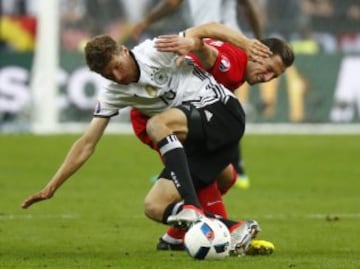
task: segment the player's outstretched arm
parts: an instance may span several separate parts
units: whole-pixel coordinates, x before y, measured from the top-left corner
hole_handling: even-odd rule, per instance
[[[23,201],[22,206],[24,209],[29,207],[33,204],[40,201],[46,200],[51,198],[59,187],[69,178],[85,163],[95,150],[96,145],[102,136],[107,125],[110,119],[104,118],[93,118],[87,131],[73,144],[61,166],[59,168],[53,177],[45,187],[41,191],[30,196]]]
[[[262,63],[263,59],[271,56],[273,54],[268,47],[260,42],[259,40],[247,38],[245,35],[238,31],[230,28],[222,24],[214,22],[211,22],[187,29],[186,34],[187,37],[202,38],[210,38],[219,40],[231,43],[246,51],[250,59]]]

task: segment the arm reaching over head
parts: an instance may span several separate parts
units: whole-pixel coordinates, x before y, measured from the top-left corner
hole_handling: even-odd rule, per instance
[[[268,47],[259,41],[254,39],[253,40],[249,39],[240,32],[218,23],[209,23],[187,29],[183,36],[177,35],[164,35],[157,38],[155,45],[158,50],[164,52],[174,52],[184,56],[191,51],[195,54],[206,69],[211,68],[215,62],[218,54],[217,49],[204,43],[201,39],[206,38],[210,38],[227,42],[232,43],[245,51],[246,51],[250,60],[263,64],[264,60],[272,55],[272,53]]]
[[[231,43],[246,51],[250,59],[261,63],[264,58],[271,57],[272,53],[268,47],[260,42],[259,40],[247,38],[245,35],[238,31],[230,28],[222,24],[214,22],[209,23],[190,28],[186,30],[186,37],[205,38],[210,38],[227,42]]]
[[[187,53],[193,52],[197,57],[202,64],[205,69],[211,68],[214,64],[216,60],[218,53],[217,49],[204,43],[202,39],[197,37],[188,37],[177,35],[162,35],[157,38],[155,42],[155,46],[159,51],[166,52],[173,52],[181,55],[177,62],[180,63]]]
[[[46,186],[39,192],[32,195],[25,199],[22,204],[22,208],[27,208],[35,203],[43,200],[50,199],[61,185],[69,178],[85,163],[95,150],[96,145],[102,136],[105,129],[109,121],[109,118],[95,118],[91,121],[90,126],[86,132],[73,144],[61,166],[60,166],[55,174]]]

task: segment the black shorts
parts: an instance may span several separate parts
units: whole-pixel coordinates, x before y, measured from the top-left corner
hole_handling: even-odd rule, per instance
[[[192,175],[193,181],[196,188],[202,187],[211,184],[225,167],[230,164],[238,150],[238,143],[243,135],[245,128],[245,113],[237,99],[231,97],[226,103],[218,102],[200,108],[196,108],[190,104],[185,104],[178,107],[186,114],[188,123],[188,134],[184,146],[187,155],[190,171]],[[166,178],[170,178],[170,173],[164,169],[160,176]]]

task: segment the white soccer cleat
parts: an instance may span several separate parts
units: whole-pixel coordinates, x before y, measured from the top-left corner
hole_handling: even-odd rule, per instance
[[[234,227],[235,228],[231,230],[231,238],[230,253],[232,256],[245,255],[248,248],[251,242],[261,230],[259,224],[254,220],[249,220],[242,223],[239,223],[239,225]]]
[[[199,221],[203,216],[204,218],[204,214],[201,209],[198,208],[194,206],[188,205],[187,205],[178,213],[176,215],[172,215],[168,217],[167,222],[170,225],[179,228],[186,228],[190,227],[192,223]]]

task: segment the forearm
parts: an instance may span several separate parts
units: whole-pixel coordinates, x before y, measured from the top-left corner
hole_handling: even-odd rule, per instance
[[[75,142],[71,148],[65,159],[51,180],[46,186],[45,188],[52,196],[60,186],[74,174],[87,160],[92,154],[94,150],[91,146],[87,145],[81,137],[80,139]]]
[[[186,37],[203,38],[210,38],[227,42],[231,43],[245,50],[247,50],[251,44],[251,40],[244,35],[240,32],[232,29],[222,24],[214,22],[209,23],[205,24],[199,26],[193,27],[186,30]]]
[[[109,121],[109,118],[93,118],[87,131],[73,144],[61,166],[60,166],[55,174],[49,182],[41,191],[34,194],[25,199],[22,204],[22,208],[26,209],[35,203],[51,198],[60,186],[74,174],[89,158],[93,153],[95,149],[96,145],[100,139]]]
[[[218,54],[218,50],[214,47],[208,45],[204,43],[201,39],[195,38],[195,44],[192,50],[192,51],[196,56],[201,63],[203,67],[207,70],[211,69],[214,65],[216,61]]]

